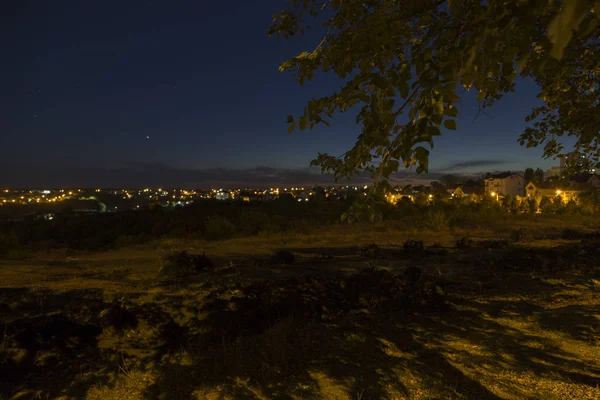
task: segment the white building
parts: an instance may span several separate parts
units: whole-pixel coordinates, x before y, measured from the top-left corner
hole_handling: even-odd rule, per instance
[[[508,196],[514,197],[519,196],[525,196],[525,187],[526,183],[524,177],[515,173],[507,172],[495,175],[485,180],[485,193],[489,195]]]

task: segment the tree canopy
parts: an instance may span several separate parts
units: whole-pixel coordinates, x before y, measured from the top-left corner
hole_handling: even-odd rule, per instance
[[[313,48],[286,61],[280,67],[281,71],[293,71],[300,84],[312,79],[316,73],[332,73],[344,82],[339,90],[309,101],[299,119],[288,115],[289,132],[311,128],[318,124],[329,124],[334,114],[357,106],[356,122],[361,126],[361,132],[352,148],[340,156],[320,153],[312,163],[335,175],[336,179],[369,170],[378,182],[386,184],[389,176],[403,165],[420,173],[428,171],[429,151],[434,145],[434,138],[446,130],[456,130],[460,95],[464,91],[475,91],[481,108],[490,107],[507,93],[515,90],[514,82],[517,75],[534,79],[540,87],[539,98],[545,103],[533,109],[527,120],[531,122],[518,139],[523,146],[544,146],[545,157],[557,156],[562,150],[560,136],[571,135],[576,137],[576,149],[587,154],[598,165],[600,114],[598,93],[600,79],[599,0],[369,0],[353,1],[331,0],[289,0],[289,7],[275,16],[269,33],[286,38],[302,33],[318,24],[327,32]]]

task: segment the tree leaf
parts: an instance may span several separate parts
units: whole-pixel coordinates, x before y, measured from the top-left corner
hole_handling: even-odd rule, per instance
[[[451,117],[455,117],[455,119],[458,115],[458,109],[455,107],[451,105],[449,105],[444,114]]]
[[[444,127],[447,129],[452,130],[456,130],[456,121],[451,119],[448,119],[444,121]]]
[[[295,128],[296,128],[297,124],[298,123],[294,122],[290,124],[288,128],[288,134],[291,134]]]
[[[307,127],[308,123],[308,119],[306,116],[302,116],[301,118],[300,116],[299,124],[300,130],[305,130]]]

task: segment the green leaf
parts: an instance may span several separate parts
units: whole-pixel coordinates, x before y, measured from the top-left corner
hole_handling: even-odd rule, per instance
[[[299,124],[300,130],[305,130],[307,127],[308,123],[308,119],[306,116],[302,116],[301,118],[300,116]]]
[[[449,105],[444,114],[451,117],[455,117],[455,119],[458,115],[458,109],[455,107],[451,105]]]
[[[428,128],[428,132],[430,136],[439,136],[441,135],[441,131],[440,131],[439,127],[435,126],[429,126]]]
[[[442,122],[443,118],[443,114],[437,114],[439,115],[435,115],[431,116],[431,122],[432,120],[435,124],[440,125]]]
[[[295,128],[296,128],[297,124],[298,123],[294,122],[290,124],[288,128],[288,134],[291,134]]]
[[[448,119],[444,121],[444,125],[446,129],[452,130],[456,130],[456,121],[454,120]]]
[[[561,10],[548,27],[547,34],[552,44],[551,55],[558,60],[562,59],[565,48],[573,36],[573,31],[577,31],[580,25],[588,11],[588,0],[568,0],[563,2]]]
[[[290,124],[294,122],[294,117],[290,115],[288,115],[287,118],[287,123]]]

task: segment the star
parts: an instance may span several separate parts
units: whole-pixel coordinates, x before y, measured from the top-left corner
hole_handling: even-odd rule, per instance
[[[150,136],[146,136],[146,139],[150,139]]]

